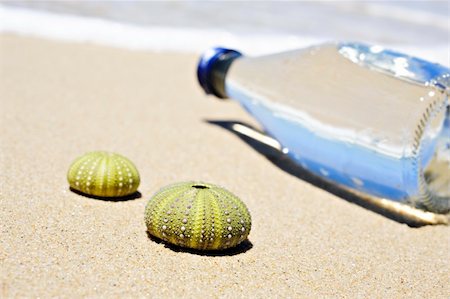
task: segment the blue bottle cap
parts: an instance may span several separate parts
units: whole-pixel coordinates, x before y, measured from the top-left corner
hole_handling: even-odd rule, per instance
[[[218,47],[216,47],[208,50],[202,55],[198,64],[197,71],[197,75],[199,83],[207,94],[213,94],[220,98],[226,97],[218,91],[215,85],[215,79],[213,75],[213,71],[215,70],[216,62],[221,61],[227,60],[229,61],[224,70],[218,70],[223,72],[227,70],[231,61],[238,57],[242,56],[242,54],[235,50]],[[231,60],[226,58],[232,58]]]

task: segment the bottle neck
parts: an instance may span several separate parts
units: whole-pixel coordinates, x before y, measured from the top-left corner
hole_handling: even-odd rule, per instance
[[[242,56],[242,54],[234,50],[222,48],[213,48],[205,53],[201,58],[197,70],[197,74],[199,82],[207,94],[213,94],[219,98],[223,99],[228,98],[225,89],[225,80],[229,69],[234,60]]]
[[[225,89],[225,80],[229,69],[232,63],[238,58],[242,56],[240,53],[234,52],[230,52],[224,54],[219,57],[213,65],[210,78],[214,93],[218,97],[222,99],[228,98]]]

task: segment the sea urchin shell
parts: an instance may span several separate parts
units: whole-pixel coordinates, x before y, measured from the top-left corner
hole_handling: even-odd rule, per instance
[[[156,193],[147,204],[145,214],[145,221],[150,234],[167,242],[178,246],[201,250],[220,250],[236,246],[247,238],[251,228],[251,217],[244,203],[237,197],[225,189],[211,184],[195,182],[187,182],[173,184],[165,187]]]
[[[132,162],[119,154],[99,151],[88,153],[78,158],[73,162],[68,171],[67,178],[71,188],[85,194],[101,197],[123,197],[135,193],[139,185],[140,181],[139,173]]]

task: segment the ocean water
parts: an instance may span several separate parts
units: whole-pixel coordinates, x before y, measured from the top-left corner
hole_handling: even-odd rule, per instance
[[[140,50],[179,51],[199,53],[210,47],[219,45],[238,49],[247,54],[253,55],[264,54],[303,47],[331,40],[364,42],[371,44],[378,44],[449,66],[449,1],[339,1],[335,2],[303,1],[171,1],[164,2],[140,1],[3,1],[0,6],[0,31],[42,36],[62,40],[95,43]]]

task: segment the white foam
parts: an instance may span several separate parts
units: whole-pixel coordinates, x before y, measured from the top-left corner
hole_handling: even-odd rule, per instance
[[[145,27],[96,18],[57,14],[53,13],[19,8],[8,7],[0,5],[0,32],[6,32],[72,42],[86,42],[135,50],[144,50],[188,52],[201,52],[211,47],[221,45],[238,48],[244,52],[255,55],[296,48],[320,42],[322,40],[315,38],[300,38],[288,35],[237,35],[224,31],[211,29],[179,28],[160,27],[156,26]]]
[[[0,32],[19,34],[63,41],[83,43],[91,43],[108,46],[137,50],[167,51],[200,53],[211,47],[222,46],[238,49],[248,55],[258,55],[300,48],[327,41],[322,37],[300,36],[285,34],[255,34],[235,33],[214,29],[179,28],[155,26],[149,27],[127,24],[99,18],[59,14],[48,12],[0,5]],[[449,47],[446,41],[439,45],[421,46],[409,46],[393,44],[383,46],[402,51],[402,52],[446,65],[450,65],[449,58]]]

